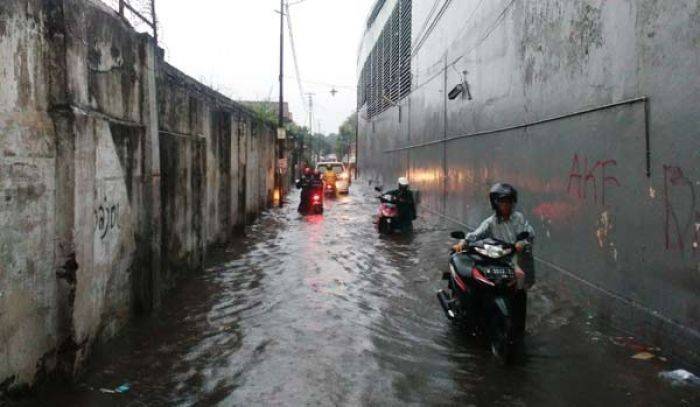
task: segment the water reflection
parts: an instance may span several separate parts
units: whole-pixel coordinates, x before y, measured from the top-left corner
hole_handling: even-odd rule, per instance
[[[671,388],[655,378],[662,366],[630,360],[628,351],[610,343],[606,329],[589,320],[583,311],[559,297],[556,289],[540,284],[530,294],[529,331],[524,359],[506,369],[495,362],[483,341],[470,337],[445,319],[435,297],[446,264],[452,226],[426,215],[416,223],[413,233],[379,238],[371,220],[378,204],[369,190],[354,184],[351,195],[327,201],[324,216],[302,216],[296,212],[296,196],[283,209],[273,209],[247,230],[247,238],[211,254],[206,272],[184,278],[166,299],[161,314],[134,324],[123,337],[103,349],[92,364],[81,386],[48,389],[33,402],[50,405],[351,405],[603,405],[614,404],[658,405],[700,401],[695,391]],[[99,392],[99,388],[117,386],[126,380],[133,384],[133,391],[119,398]]]

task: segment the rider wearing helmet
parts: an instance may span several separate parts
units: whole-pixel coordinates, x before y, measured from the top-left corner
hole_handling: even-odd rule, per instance
[[[489,200],[494,214],[482,222],[478,228],[467,235],[465,239],[453,247],[457,251],[461,251],[468,242],[491,238],[514,244],[520,256],[518,256],[519,264],[526,274],[525,284],[529,288],[534,282],[535,278],[532,257],[526,249],[531,246],[534,240],[534,230],[521,212],[514,210],[518,200],[518,191],[508,183],[497,183],[492,186],[489,193]],[[525,231],[529,236],[521,241],[516,238]]]
[[[331,186],[331,187],[334,191],[336,190],[337,176],[336,172],[329,166],[330,167],[327,167],[322,177],[325,184]]]
[[[322,194],[323,191],[323,184],[322,175],[320,171],[321,170],[315,169],[311,178],[310,185],[311,183],[311,190],[314,190],[318,189]]]
[[[390,194],[395,198],[398,208],[401,221],[409,223],[416,219],[416,209],[412,191],[410,189],[410,185],[408,180],[405,176],[398,179],[398,189],[388,192]]]
[[[467,235],[465,239],[453,247],[457,251],[461,251],[468,242],[491,238],[514,244],[518,253],[517,260],[517,265],[525,274],[524,289],[519,290],[515,298],[517,302],[516,308],[517,313],[513,318],[519,332],[524,333],[527,302],[526,290],[534,284],[535,280],[534,260],[531,249],[534,239],[534,230],[521,212],[514,210],[518,200],[518,193],[514,187],[506,183],[497,183],[492,186],[489,193],[489,200],[494,214],[482,222],[478,228]]]
[[[297,183],[297,187],[301,189],[300,202],[298,210],[303,212],[307,207],[309,200],[313,177],[313,170],[309,167],[305,167],[301,179]]]

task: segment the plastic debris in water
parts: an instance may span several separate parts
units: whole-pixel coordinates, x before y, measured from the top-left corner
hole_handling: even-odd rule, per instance
[[[677,370],[660,372],[658,376],[663,379],[670,381],[672,385],[676,386],[681,385],[687,385],[700,386],[700,377],[695,376],[694,374],[683,369],[679,369]]]
[[[128,392],[131,388],[130,384],[126,383],[114,389],[100,388],[99,391],[106,394],[124,394]]]
[[[654,358],[656,356],[655,355],[649,352],[640,352],[631,357],[634,359],[641,360],[649,360]]]
[[[123,394],[128,392],[130,390],[131,386],[127,383],[124,384],[116,388],[115,391],[117,393]]]

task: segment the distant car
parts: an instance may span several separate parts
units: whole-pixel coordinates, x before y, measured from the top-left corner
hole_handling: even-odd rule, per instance
[[[349,172],[343,163],[339,162],[320,162],[316,164],[316,169],[323,173],[329,170],[333,171],[337,174],[336,189],[339,193],[345,194],[349,193],[349,188],[351,184],[351,181]]]

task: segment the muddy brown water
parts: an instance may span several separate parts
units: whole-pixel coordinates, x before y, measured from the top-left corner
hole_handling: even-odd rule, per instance
[[[449,233],[455,226],[426,215],[417,221],[413,235],[379,238],[371,221],[377,205],[369,188],[355,184],[349,196],[326,202],[325,216],[302,217],[295,210],[298,201],[294,195],[286,208],[270,210],[247,230],[247,238],[212,253],[204,273],[184,277],[167,296],[160,314],[134,322],[123,335],[101,348],[77,384],[46,386],[32,397],[11,403],[18,405],[120,406],[169,405],[284,405],[293,406],[378,405],[574,406],[597,405],[700,405],[698,389],[673,387],[657,378],[658,371],[675,368],[674,362],[632,360],[635,351],[621,342],[620,333],[603,326],[592,314],[558,296],[555,288],[542,281],[531,291],[525,354],[513,366],[499,366],[483,342],[469,337],[445,320],[435,296],[446,261]],[[113,388],[127,381],[132,387],[127,394],[104,394],[99,388]]]

